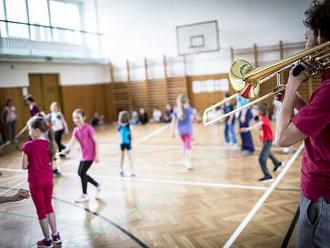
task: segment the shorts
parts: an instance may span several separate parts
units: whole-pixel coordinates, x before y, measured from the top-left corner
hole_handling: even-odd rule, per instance
[[[120,147],[121,151],[128,150],[128,151],[132,149],[132,148],[131,144],[120,144]]]

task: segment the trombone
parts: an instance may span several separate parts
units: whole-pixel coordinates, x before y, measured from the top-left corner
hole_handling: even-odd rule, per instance
[[[276,95],[285,90],[286,86],[281,83],[281,72],[294,67],[293,72],[294,76],[298,75],[301,71],[306,70],[307,73],[312,76],[323,73],[321,72],[330,67],[330,41],[329,41],[317,46],[303,51],[286,59],[284,59],[270,65],[259,68],[255,68],[247,61],[239,59],[234,61],[230,69],[229,76],[230,82],[236,93],[229,97],[207,108],[203,114],[203,124],[206,126],[231,116],[245,108],[249,107],[275,95]],[[239,96],[250,99],[257,97],[259,93],[261,84],[275,76],[276,78],[276,85],[274,89],[265,95],[226,114],[212,118],[210,112]]]

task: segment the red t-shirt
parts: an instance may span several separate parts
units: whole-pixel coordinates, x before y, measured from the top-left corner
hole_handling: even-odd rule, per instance
[[[292,121],[297,128],[303,133],[308,136],[305,140],[304,143],[305,148],[302,161],[301,178],[301,185],[304,196],[311,200],[316,201],[322,196],[326,197],[327,202],[330,202],[330,68],[322,74],[322,81],[320,86],[316,88],[311,97],[310,102],[299,111]]]
[[[261,116],[261,120],[263,123],[261,127],[260,128],[261,132],[260,139],[263,141],[273,141],[273,134],[271,124],[269,119],[268,116]]]
[[[27,141],[23,146],[22,151],[27,155],[28,161],[28,183],[33,184],[40,182],[44,182],[53,179],[53,175],[51,165],[51,157],[49,149],[49,141],[41,139],[37,139],[35,140]]]
[[[81,147],[82,153],[82,160],[85,161],[95,161],[96,151],[95,143],[92,137],[95,135],[95,131],[92,126],[88,124],[84,124],[81,128],[75,127],[72,134],[79,142]]]

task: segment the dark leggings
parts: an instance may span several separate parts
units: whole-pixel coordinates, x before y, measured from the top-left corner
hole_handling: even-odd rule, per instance
[[[64,148],[65,150],[65,146],[62,144],[61,140],[62,142],[62,137],[64,133],[65,130],[63,129],[59,130],[54,132],[54,138],[56,143],[58,147],[59,152],[61,152]]]
[[[89,182],[95,186],[96,187],[100,185],[92,178],[88,175],[87,174],[88,169],[89,169],[93,162],[94,161],[81,161],[79,167],[78,171],[78,175],[81,177],[81,181],[82,185],[83,194],[87,194],[87,183]]]

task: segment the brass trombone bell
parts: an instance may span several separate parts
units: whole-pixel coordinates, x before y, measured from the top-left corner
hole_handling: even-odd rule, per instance
[[[306,49],[290,57],[260,68],[255,68],[247,61],[240,59],[234,61],[230,69],[229,76],[230,82],[236,93],[229,97],[213,105],[205,110],[203,114],[203,122],[205,126],[224,119],[240,111],[245,108],[260,102],[285,90],[285,85],[281,84],[280,73],[293,67],[293,75],[296,76],[304,69],[310,76],[321,74],[326,69],[330,67],[330,41],[328,41],[310,49]],[[251,99],[257,97],[260,90],[261,84],[268,80],[276,75],[276,87],[269,93],[243,106],[228,113],[212,119],[209,114],[212,111],[230,101],[239,95],[245,98]]]

